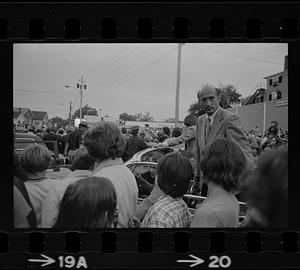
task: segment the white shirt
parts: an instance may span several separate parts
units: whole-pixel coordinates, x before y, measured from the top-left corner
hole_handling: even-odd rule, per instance
[[[208,119],[209,117],[210,121],[210,126],[212,126],[214,119],[220,107],[218,105],[218,107],[215,112],[211,115],[209,116],[210,115],[206,114],[206,119]]]
[[[36,214],[37,220],[37,227],[40,227],[41,221],[41,213],[42,205],[48,191],[54,188],[61,180],[46,178],[45,178],[41,180],[27,180],[25,183],[26,188],[28,192],[31,202]]]
[[[49,190],[45,197],[44,201],[42,205],[41,218],[41,223],[40,227],[43,228],[52,228],[56,221],[58,216],[60,203],[66,190],[70,184],[74,183],[79,180],[90,176],[91,175],[91,171],[85,170],[75,170],[67,175],[64,179],[60,180],[58,184],[54,186],[51,190]]]

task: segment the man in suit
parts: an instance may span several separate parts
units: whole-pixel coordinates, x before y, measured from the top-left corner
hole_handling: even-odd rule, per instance
[[[250,146],[245,133],[242,129],[241,120],[237,115],[221,108],[219,105],[220,98],[218,89],[210,85],[205,85],[197,94],[199,104],[205,112],[205,114],[198,117],[196,124],[196,138],[195,142],[196,150],[196,179],[200,179],[200,171],[199,164],[204,151],[205,147],[211,144],[217,137],[225,137],[237,143],[245,155],[247,162],[247,169],[254,169],[254,159],[251,153]]]
[[[186,127],[183,131],[181,135],[177,137],[170,138],[159,144],[157,145],[160,146],[173,146],[178,145],[182,143],[185,143],[185,150],[195,153],[195,144],[196,124],[196,117],[190,114],[185,117],[184,122],[184,123]]]

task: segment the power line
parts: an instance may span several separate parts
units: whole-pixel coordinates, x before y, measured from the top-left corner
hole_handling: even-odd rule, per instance
[[[265,48],[257,47],[246,44],[242,44],[244,43],[240,44],[234,44],[237,45],[242,46],[243,48],[243,46],[256,49],[267,51],[272,52],[278,53],[282,53],[282,51],[278,50],[269,49]]]
[[[279,65],[283,66],[283,64],[281,63],[273,62],[259,59],[248,57],[241,56],[229,53],[226,53],[214,50],[204,48],[195,46],[187,45],[186,46],[193,48],[195,48],[208,51],[215,53],[229,56],[243,59],[254,61],[266,63]]]
[[[107,88],[109,86],[109,87],[116,86],[120,85],[120,83],[124,83],[124,80],[127,81],[134,75],[136,75],[136,73],[139,73],[145,71],[148,67],[149,69],[150,65],[160,60],[164,57],[168,55],[177,49],[177,45],[176,47],[164,54],[147,63],[141,67],[135,70],[126,78],[121,79],[118,83],[118,81],[112,82],[114,83],[105,87]],[[99,94],[97,93],[93,95],[90,96],[95,96]]]
[[[43,91],[36,90],[24,89],[15,89],[12,91],[18,91],[31,92],[43,94],[54,94],[52,93],[57,94],[70,94],[70,92],[56,91],[49,90]]]
[[[95,74],[93,73],[98,72],[99,74],[100,70],[102,72],[108,69],[108,68],[116,63],[120,62],[120,60],[126,57],[132,53],[132,52],[136,52],[136,48],[135,47],[131,47],[127,52],[126,50],[120,58],[120,56],[116,56],[113,60],[110,61],[110,65],[105,65],[105,66],[102,64],[97,67],[93,70],[86,72],[84,72],[85,76],[88,78],[92,76],[91,74]],[[109,55],[108,57],[110,57]]]
[[[111,78],[115,79],[115,76],[119,75],[127,71],[129,67],[133,66],[131,65],[142,59],[144,60],[151,56],[161,49],[164,46],[160,46],[160,47],[152,49],[149,50],[148,53],[145,54],[145,53],[138,55],[132,59],[128,62],[120,66],[118,71],[113,73],[113,74],[105,79],[103,79],[105,80],[99,83],[101,84],[96,84],[95,88],[101,88],[105,83],[110,81]]]

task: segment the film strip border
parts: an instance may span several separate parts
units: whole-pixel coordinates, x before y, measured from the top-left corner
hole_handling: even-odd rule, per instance
[[[55,268],[74,268],[80,265],[84,268],[85,264],[88,268],[106,268],[127,267],[132,268],[155,267],[174,269],[172,268],[192,267],[200,263],[203,267],[218,268],[264,268],[268,267],[285,268],[294,268],[299,267],[299,233],[295,232],[266,232],[262,233],[257,231],[247,232],[207,232],[183,231],[173,232],[160,230],[154,233],[130,231],[122,232],[104,232],[100,233],[92,232],[46,232],[32,232],[20,233],[16,232],[12,234],[0,233],[0,268],[41,267],[48,265]]]
[[[114,41],[123,42],[135,40],[139,42],[156,41],[177,42],[181,40],[186,42],[201,41],[247,41],[251,42],[274,41],[290,41],[299,40],[300,4],[291,2],[287,3],[172,3],[115,3],[110,3],[23,3],[1,4],[0,15],[0,40],[11,39],[25,39],[33,41],[45,40],[50,41],[68,40],[73,41]]]

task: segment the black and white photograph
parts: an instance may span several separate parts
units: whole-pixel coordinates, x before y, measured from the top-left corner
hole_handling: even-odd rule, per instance
[[[246,228],[268,227],[279,228],[288,226],[288,43],[13,43],[13,70],[14,198],[13,203],[15,228],[87,229],[94,228]]]

